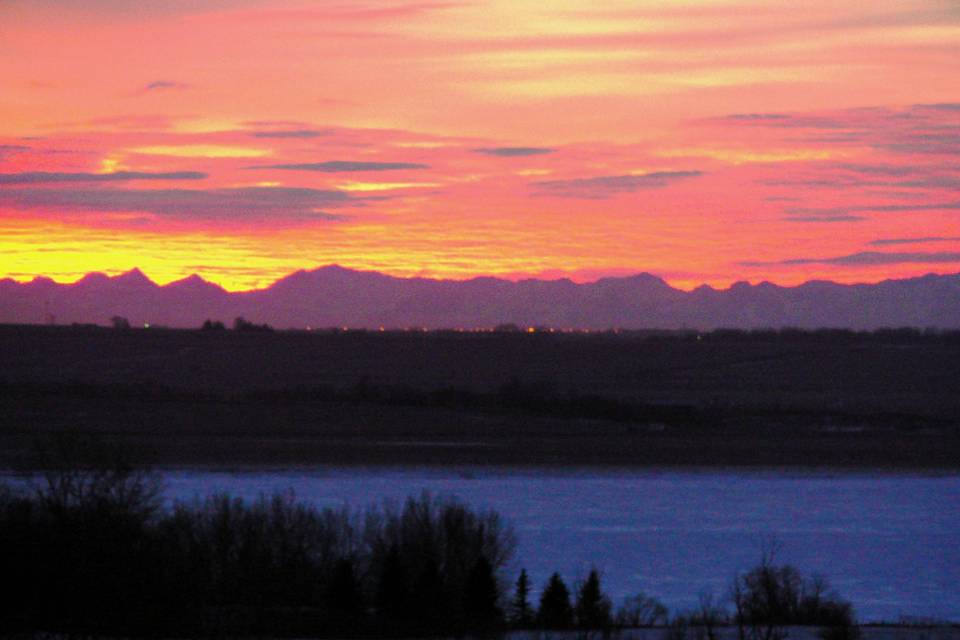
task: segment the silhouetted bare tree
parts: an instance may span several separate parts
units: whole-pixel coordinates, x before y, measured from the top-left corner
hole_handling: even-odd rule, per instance
[[[615,621],[616,625],[622,627],[647,627],[668,624],[668,610],[660,601],[641,593],[633,596],[626,598],[616,612]]]
[[[122,448],[93,436],[65,432],[36,441],[31,468],[42,472],[43,481],[37,489],[37,498],[46,510],[57,517],[83,511],[106,512],[144,522],[159,511],[161,504],[161,484],[158,475],[132,464],[126,452]]]
[[[740,640],[781,640],[786,637],[786,626],[791,625],[813,625],[834,629],[837,634],[856,634],[853,611],[850,604],[831,592],[824,578],[805,579],[797,569],[789,565],[774,562],[779,547],[775,542],[764,547],[759,564],[750,570],[735,577],[729,592],[735,608],[735,619]]]
[[[698,636],[710,640],[718,640],[717,628],[726,622],[727,614],[719,603],[713,593],[709,591],[702,591],[698,598],[698,605],[690,617],[691,624],[697,631]]]

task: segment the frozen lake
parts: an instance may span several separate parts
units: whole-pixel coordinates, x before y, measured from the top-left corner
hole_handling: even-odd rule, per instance
[[[571,583],[596,565],[615,604],[628,595],[642,591],[663,601],[672,611],[693,606],[704,589],[722,596],[734,574],[755,565],[764,541],[774,537],[783,545],[778,560],[795,565],[805,575],[822,574],[842,596],[852,601],[861,620],[897,620],[902,614],[960,621],[960,475],[934,476],[919,475],[718,471],[558,471],[499,469],[318,468],[244,472],[166,471],[167,496],[180,500],[222,491],[243,497],[293,489],[298,498],[322,506],[365,506],[387,499],[399,500],[424,490],[456,497],[477,508],[497,510],[513,525],[519,541],[511,578],[523,565],[537,588],[557,569]]]

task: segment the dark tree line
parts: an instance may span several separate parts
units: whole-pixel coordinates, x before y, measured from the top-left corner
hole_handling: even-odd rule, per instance
[[[0,571],[8,596],[0,600],[0,633],[51,633],[86,636],[180,637],[252,635],[345,636],[416,636],[472,632],[502,627],[503,569],[515,549],[512,532],[495,512],[478,512],[454,500],[425,495],[365,510],[321,509],[296,501],[292,495],[276,495],[246,502],[221,494],[164,510],[156,477],[128,466],[115,449],[68,437],[51,443],[38,458],[42,478],[29,493],[4,489],[0,502]]]
[[[60,437],[41,446],[31,467],[35,472],[31,490],[17,492],[0,484],[0,574],[7,595],[0,600],[0,635],[50,633],[72,636],[177,637],[259,635],[329,637],[413,637],[492,633],[509,628],[608,632],[615,627],[662,626],[670,622],[670,638],[684,640],[693,629],[698,639],[715,640],[717,626],[735,624],[741,640],[783,640],[786,625],[822,626],[827,640],[852,640],[858,635],[852,608],[821,579],[805,579],[794,567],[774,563],[774,553],[764,553],[758,566],[735,577],[730,590],[731,614],[709,595],[702,595],[698,609],[669,618],[665,606],[642,594],[627,599],[615,613],[595,568],[571,590],[557,572],[550,576],[533,606],[530,576],[522,569],[509,597],[504,572],[516,546],[512,532],[495,512],[478,512],[456,501],[426,495],[363,510],[318,508],[295,500],[292,494],[264,496],[250,503],[221,494],[164,509],[158,477],[128,464],[118,448],[84,438]]]

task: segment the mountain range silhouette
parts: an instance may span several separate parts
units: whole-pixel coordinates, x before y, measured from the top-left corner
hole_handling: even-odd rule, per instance
[[[208,318],[231,323],[237,316],[279,328],[331,327],[372,328],[490,328],[503,323],[564,329],[622,329],[807,328],[835,327],[862,330],[904,326],[960,329],[960,274],[937,275],[867,284],[846,285],[814,280],[795,287],[739,282],[724,290],[704,285],[688,292],[673,288],[662,279],[647,273],[577,284],[567,279],[510,281],[486,276],[463,281],[394,277],[371,271],[357,271],[333,265],[293,273],[263,289],[232,293],[195,275],[160,287],[138,269],[113,277],[94,272],[71,284],[59,284],[42,276],[23,284],[10,279],[0,280],[0,323],[84,323],[107,324],[112,316],[124,316],[135,326],[146,324],[174,327],[198,327]]]

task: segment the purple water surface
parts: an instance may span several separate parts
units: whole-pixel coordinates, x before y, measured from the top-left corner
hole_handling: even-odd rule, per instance
[[[823,574],[842,596],[852,601],[861,621],[897,620],[902,614],[960,621],[960,475],[846,474],[720,471],[539,471],[504,469],[315,468],[231,473],[189,470],[164,472],[168,498],[187,499],[220,491],[251,499],[262,493],[294,489],[297,497],[320,506],[366,506],[387,499],[399,500],[424,490],[457,497],[474,507],[496,509],[514,526],[519,542],[512,574],[525,566],[537,588],[557,569],[572,583],[596,565],[614,602],[640,591],[659,598],[673,610],[692,607],[703,590],[723,596],[732,576],[756,563],[764,542],[774,537],[781,545],[778,560],[796,565],[804,574]]]

